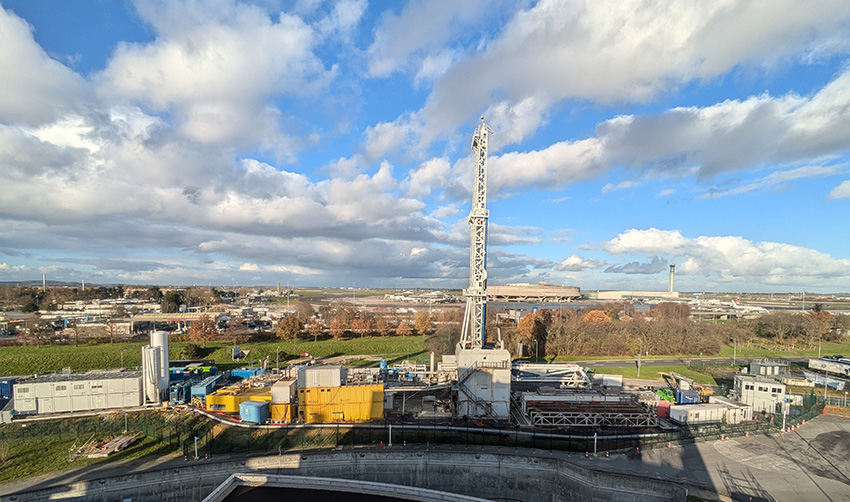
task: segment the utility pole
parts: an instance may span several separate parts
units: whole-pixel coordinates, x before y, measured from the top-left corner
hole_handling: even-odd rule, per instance
[[[637,378],[640,378],[641,361],[642,349],[642,340],[643,339],[639,338],[639,350],[637,360]]]

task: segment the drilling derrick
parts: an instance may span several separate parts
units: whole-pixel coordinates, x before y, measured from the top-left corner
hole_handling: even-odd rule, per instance
[[[486,282],[487,278],[486,263],[487,227],[489,213],[486,208],[488,139],[493,130],[484,122],[482,116],[482,121],[476,130],[471,144],[475,155],[475,173],[472,205],[468,220],[471,235],[470,252],[470,268],[469,286],[464,292],[466,299],[466,307],[460,342],[464,349],[483,348],[486,342],[485,327],[486,295]]]
[[[488,137],[494,132],[484,121],[484,117],[473,135],[472,146],[475,158],[475,174],[472,206],[468,220],[470,227],[470,270],[469,287],[465,290],[466,306],[460,341],[456,349],[456,359],[458,372],[457,389],[457,415],[473,418],[482,417],[503,420],[509,418],[510,386],[510,353],[503,348],[500,337],[493,343],[487,343],[485,327],[487,273],[486,268],[487,224],[489,214],[486,208]]]

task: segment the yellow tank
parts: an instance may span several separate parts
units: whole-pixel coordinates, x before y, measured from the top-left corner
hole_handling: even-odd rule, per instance
[[[356,385],[352,386],[298,388],[299,405],[298,412],[299,419],[305,423],[319,423],[324,422],[369,420],[383,416],[383,385]]]

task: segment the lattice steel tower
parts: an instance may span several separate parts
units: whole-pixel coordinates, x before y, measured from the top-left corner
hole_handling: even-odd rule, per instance
[[[485,324],[487,271],[486,267],[487,225],[489,212],[486,208],[488,137],[495,132],[484,121],[483,115],[481,121],[474,134],[471,145],[475,155],[475,177],[471,211],[468,218],[471,232],[470,255],[470,269],[469,286],[464,292],[466,299],[466,307],[460,342],[462,349],[483,348],[486,341]]]

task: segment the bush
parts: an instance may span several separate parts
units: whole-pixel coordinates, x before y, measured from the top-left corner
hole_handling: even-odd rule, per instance
[[[201,347],[197,344],[191,343],[187,343],[182,349],[179,355],[181,359],[196,359],[201,357],[202,353]]]

